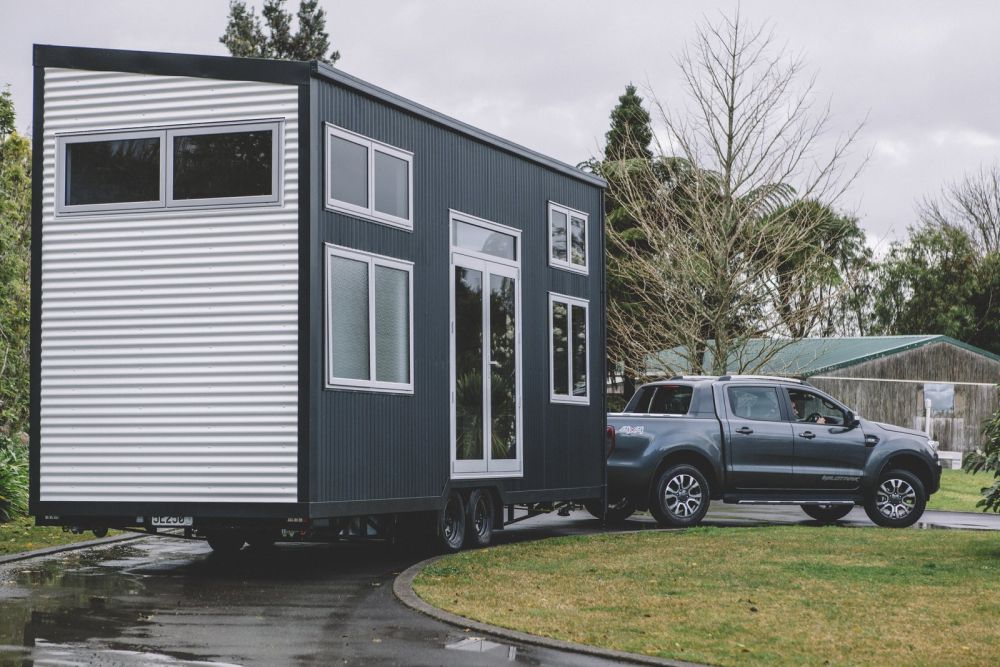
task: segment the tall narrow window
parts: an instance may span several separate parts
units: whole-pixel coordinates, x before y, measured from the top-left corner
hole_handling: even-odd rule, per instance
[[[412,229],[412,154],[408,152],[332,125],[327,124],[326,184],[326,204],[329,209],[408,229]]]
[[[551,398],[552,402],[589,403],[588,301],[555,294],[550,294],[550,370]]]
[[[327,245],[327,386],[332,387],[407,392],[412,392],[412,264],[395,259]]]
[[[587,273],[588,269],[587,225],[588,218],[586,214],[555,203],[550,201],[548,210],[549,222],[549,233],[550,265],[560,268],[582,273]]]

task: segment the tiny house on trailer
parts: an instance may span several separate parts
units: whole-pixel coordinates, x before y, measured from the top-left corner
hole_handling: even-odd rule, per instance
[[[39,523],[84,529],[181,527],[224,550],[272,540],[284,533],[337,535],[360,522],[401,529],[427,525],[448,549],[487,541],[516,506],[603,501],[605,478],[603,180],[399,97],[323,64],[47,46],[34,47],[34,181],[33,204],[31,509]]]

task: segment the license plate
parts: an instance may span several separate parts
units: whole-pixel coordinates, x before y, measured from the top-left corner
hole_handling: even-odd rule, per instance
[[[188,527],[193,526],[193,517],[187,516],[154,516],[150,518],[152,527]]]

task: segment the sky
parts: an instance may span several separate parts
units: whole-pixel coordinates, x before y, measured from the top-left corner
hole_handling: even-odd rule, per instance
[[[883,250],[888,242],[905,237],[907,226],[915,223],[915,202],[968,172],[1000,159],[1000,39],[1000,3],[901,0],[816,2],[810,0],[678,1],[658,0],[423,0],[321,0],[334,46],[342,53],[338,68],[466,122],[574,165],[598,153],[609,124],[608,115],[628,82],[635,82],[646,97],[654,95],[670,107],[681,102],[683,93],[676,58],[693,37],[698,23],[737,9],[751,25],[769,24],[778,45],[802,59],[820,100],[832,107],[829,142],[864,122],[850,165],[866,164],[839,205],[858,216],[872,246]],[[226,55],[218,39],[225,26],[229,0],[0,0],[5,27],[0,45],[0,85],[10,84],[22,130],[29,128],[31,115],[31,45],[37,43]]]

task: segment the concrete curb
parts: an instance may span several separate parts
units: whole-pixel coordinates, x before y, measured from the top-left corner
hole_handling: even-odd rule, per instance
[[[0,556],[0,565],[27,560],[39,557],[52,555],[60,553],[97,547],[118,543],[143,539],[150,536],[146,535],[126,534],[48,547],[25,552]]]
[[[413,580],[426,567],[440,560],[443,556],[436,556],[420,562],[406,569],[395,578],[393,588],[394,595],[405,605],[436,620],[461,628],[523,644],[533,645],[555,650],[576,653],[601,658],[643,665],[652,665],[664,667],[705,667],[694,663],[670,660],[543,637],[480,622],[456,615],[431,605],[416,595],[413,589]]]

